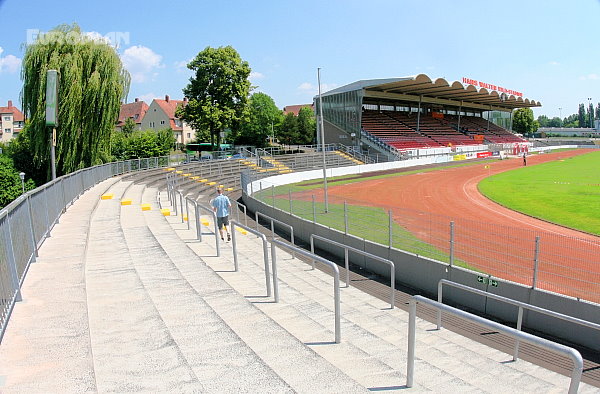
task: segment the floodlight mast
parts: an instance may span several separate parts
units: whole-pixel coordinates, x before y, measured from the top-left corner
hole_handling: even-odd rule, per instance
[[[323,170],[324,192],[324,210],[326,214],[328,211],[328,191],[327,186],[326,163],[326,159],[325,144],[324,133],[323,112],[320,77],[320,67],[317,69],[318,73],[318,82],[319,104],[319,116],[320,134],[322,154],[323,164]]]

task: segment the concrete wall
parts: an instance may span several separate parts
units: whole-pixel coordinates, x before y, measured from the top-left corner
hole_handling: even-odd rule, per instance
[[[308,243],[312,233],[394,261],[396,282],[410,287],[427,295],[437,297],[437,286],[440,279],[446,279],[479,289],[592,322],[600,324],[600,310],[599,305],[544,291],[527,287],[513,282],[496,279],[499,283],[498,288],[478,282],[479,273],[423,257],[414,254],[361,239],[273,208],[245,194],[242,199],[250,212],[258,211],[293,226],[295,239]],[[600,331],[580,326],[533,312],[525,312],[523,323],[526,327],[600,351]],[[513,306],[460,290],[445,287],[443,293],[445,303],[454,303],[479,312],[488,314],[504,321],[516,323],[517,317],[517,308]],[[349,252],[349,261],[389,279],[389,266],[375,260],[365,258],[355,253]],[[344,253],[342,249],[336,246],[317,242],[317,247],[343,259]],[[265,181],[273,181],[278,183],[295,179],[302,174],[288,174],[272,177]]]

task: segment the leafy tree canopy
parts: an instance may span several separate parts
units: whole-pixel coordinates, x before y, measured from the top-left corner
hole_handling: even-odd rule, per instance
[[[46,70],[57,69],[60,74],[56,159],[56,166],[58,175],[100,163],[109,156],[109,139],[119,112],[120,103],[128,91],[130,78],[129,74],[123,67],[119,57],[114,48],[104,41],[93,40],[82,34],[78,25],[60,25],[50,32],[41,36],[32,44],[27,46],[23,60],[22,70],[23,90],[22,94],[24,111],[30,122],[29,133],[34,161],[49,173],[50,132],[45,125],[45,100]]]
[[[13,162],[10,158],[3,154],[4,155],[0,155],[0,209],[4,208],[7,205],[22,194],[22,185],[19,173],[15,168]],[[30,179],[25,180],[25,191],[31,190],[35,188],[35,183]]]
[[[533,111],[529,108],[520,108],[515,111],[513,115],[513,131],[526,135],[530,134],[536,131],[538,129],[534,125],[534,120]]]
[[[302,144],[310,144],[316,140],[316,118],[314,113],[312,109],[308,107],[304,107],[300,109],[297,119],[298,127],[298,139],[295,143]]]
[[[186,66],[195,73],[190,79],[190,83],[183,89],[183,93],[189,100],[188,104],[177,111],[178,116],[196,130],[204,130],[209,132],[212,145],[220,145],[222,132],[244,117],[250,88],[249,76],[251,71],[249,64],[243,60],[234,48],[230,46],[216,48],[206,47]]]
[[[117,160],[126,160],[138,158],[158,157],[168,155],[175,141],[171,128],[158,131],[151,130],[141,131],[135,131],[129,134],[119,131],[114,130],[111,140],[113,156]]]
[[[248,144],[260,147],[266,146],[268,137],[272,135],[278,135],[278,131],[283,118],[281,110],[278,109],[273,99],[268,95],[264,93],[253,93],[249,99],[247,109],[247,116],[241,124],[240,129],[234,141],[239,144]]]

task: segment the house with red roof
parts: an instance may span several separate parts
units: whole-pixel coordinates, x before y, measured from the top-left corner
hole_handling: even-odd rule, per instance
[[[142,130],[142,121],[149,107],[144,101],[141,101],[137,98],[135,98],[134,102],[130,103],[122,104],[120,108],[119,116],[115,128],[120,131],[128,118],[133,119],[136,125],[134,130]]]
[[[302,104],[300,105],[293,105],[285,106],[283,109],[283,114],[286,115],[289,113],[293,113],[296,116],[298,116],[299,112],[302,108],[310,108],[311,110],[315,109],[313,104]]]
[[[0,141],[5,142],[17,137],[24,127],[25,123],[24,115],[17,107],[13,106],[12,101],[9,99],[7,107],[0,107]]]
[[[176,110],[180,106],[185,106],[188,102],[187,97],[182,100],[172,100],[167,94],[164,99],[154,99],[150,105],[142,121],[142,130],[150,129],[159,130],[169,128],[173,129],[177,144],[186,144],[192,142],[195,138],[195,132],[190,126],[175,115]]]

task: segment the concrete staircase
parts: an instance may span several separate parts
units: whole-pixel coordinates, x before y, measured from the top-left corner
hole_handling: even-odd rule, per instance
[[[112,179],[93,188],[71,206],[40,251],[40,258],[31,268],[23,287],[24,301],[16,306],[0,350],[0,392],[263,392],[348,393],[405,389],[407,313],[352,287],[342,289],[342,343],[334,344],[332,277],[278,249],[280,303],[266,297],[261,245],[255,235],[237,233],[240,271],[234,273],[231,243],[221,243],[221,256],[217,257],[211,226],[203,228],[204,241],[196,241],[193,220],[190,227],[178,217],[161,215],[156,189],[140,184]],[[445,330],[435,332],[433,324],[418,319],[414,392],[565,392],[570,379],[523,361],[509,362],[509,356]],[[598,388],[581,384],[580,392],[597,392]],[[100,200],[101,193],[113,193],[113,199]],[[142,204],[150,204],[152,210],[141,210]],[[131,205],[121,205],[120,200],[131,200]],[[68,258],[55,259],[66,251]],[[167,201],[164,191],[160,201]]]
[[[252,234],[237,234],[240,272],[234,272],[231,243],[221,244],[221,256],[217,257],[211,227],[204,227],[205,237],[202,243],[188,241],[188,246],[235,289],[253,301],[254,305],[317,353],[369,390],[385,390],[405,388],[408,313],[400,309],[391,310],[389,304],[351,287],[342,289],[342,344],[334,344],[333,278],[320,270],[311,270],[311,266],[278,249],[278,268],[280,284],[280,303],[265,298],[264,268],[260,240]],[[437,331],[434,324],[418,319],[414,391],[457,392],[565,392],[571,379],[522,360],[513,363],[511,356],[446,330]],[[196,232],[192,225],[190,230],[171,216],[168,221],[182,239],[191,239]],[[581,383],[579,392],[598,392],[596,388]]]

